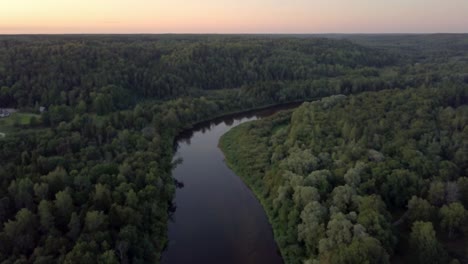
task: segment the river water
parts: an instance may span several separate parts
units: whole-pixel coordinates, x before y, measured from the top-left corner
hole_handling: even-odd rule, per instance
[[[218,147],[219,138],[232,128],[242,123],[254,120],[271,115],[278,111],[297,107],[298,103],[228,116],[200,124],[190,130],[181,133],[177,141],[177,150],[174,158],[182,161],[173,171],[173,177],[184,185],[176,190],[175,202],[176,208],[168,227],[169,244],[162,257],[162,264],[183,264],[187,263],[196,264],[213,263],[234,264],[265,263],[274,264],[283,262],[273,237],[272,230],[262,206],[248,187],[244,184],[242,180],[229,169],[224,160],[224,155]]]

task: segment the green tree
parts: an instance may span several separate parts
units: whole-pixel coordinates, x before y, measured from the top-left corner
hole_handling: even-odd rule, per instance
[[[320,195],[318,191],[315,187],[305,186],[299,186],[294,189],[294,192],[293,199],[295,203],[299,208],[301,210],[309,203],[315,201],[319,201],[320,199]]]
[[[76,212],[73,212],[71,216],[70,221],[68,224],[68,230],[67,236],[74,240],[76,240],[78,237],[80,233],[81,229],[81,223],[79,218]]]
[[[53,208],[53,204],[50,202],[46,200],[42,200],[39,204],[38,209],[38,213],[41,226],[44,231],[49,232],[53,227],[54,229],[54,223]]]
[[[85,218],[85,230],[92,233],[100,230],[105,228],[107,224],[107,217],[103,212],[99,211],[88,211]]]
[[[78,104],[75,109],[75,110],[78,114],[82,114],[86,113],[87,107],[86,103],[84,101],[80,100]]]
[[[54,204],[57,210],[57,223],[63,228],[61,229],[66,229],[63,227],[66,227],[69,222],[70,218],[71,215],[74,210],[73,200],[69,193],[66,191],[59,191],[55,196],[56,200],[55,198]]]
[[[135,209],[136,207],[137,209],[138,202],[138,198],[134,190],[132,189],[130,189],[127,194],[126,197],[126,205],[127,205]]]
[[[356,189],[358,188],[361,183],[362,179],[362,177],[361,175],[365,169],[365,164],[361,162],[358,162],[355,166],[354,168],[350,168],[346,173],[344,176],[344,178],[347,184],[348,185]]]
[[[113,108],[113,104],[112,99],[110,95],[106,94],[99,93],[94,99],[93,103],[93,107],[97,114],[102,115],[109,113]]]
[[[327,215],[327,211],[326,208],[316,201],[315,201],[308,204],[301,213],[300,217],[301,219],[301,224],[298,225],[298,240],[305,243],[307,251],[309,255],[314,255],[318,254],[318,250],[319,242],[325,235],[325,223]]]
[[[432,223],[418,221],[413,223],[413,224],[410,236],[410,243],[411,247],[417,255],[416,259],[417,263],[426,264],[441,264],[446,263],[447,260],[446,253],[438,241]]]
[[[94,201],[94,205],[96,209],[101,211],[105,211],[107,212],[110,207],[112,200],[111,194],[107,186],[99,183],[95,185]]]
[[[36,196],[41,200],[47,199],[49,195],[49,187],[47,183],[36,183],[33,188],[34,190],[35,196]]]
[[[435,211],[435,207],[430,204],[427,200],[414,196],[408,202],[407,209],[408,207],[408,217],[410,221],[410,222],[421,221],[429,221],[433,220],[434,215]]]
[[[35,247],[35,242],[37,235],[37,230],[36,228],[37,224],[37,220],[35,215],[27,209],[23,208],[16,215],[14,220],[9,220],[4,226],[4,231],[6,235],[20,253],[27,254],[31,252]]]
[[[374,238],[380,241],[381,245],[391,253],[397,241],[393,233],[392,226],[390,222],[390,215],[387,210],[386,206],[379,196],[375,195],[370,196],[364,196],[359,198],[359,212],[357,220],[357,223],[361,225],[365,228],[367,233]]]
[[[327,225],[326,238],[320,240],[319,245],[320,254],[325,254],[325,252],[329,252],[338,247],[351,243],[353,236],[353,226],[352,222],[347,219],[345,215],[341,213],[336,213],[338,214],[333,215]]]
[[[365,236],[354,238],[351,244],[347,247],[343,248],[339,254],[333,255],[331,263],[341,263],[345,264],[352,263],[359,264],[364,263],[368,263],[383,264],[390,263],[390,259],[389,255],[381,245],[380,241],[372,237],[363,235]]]
[[[457,182],[458,188],[459,186],[460,200],[467,209],[468,207],[468,177],[460,177]]]
[[[95,241],[89,242],[80,241],[73,245],[72,250],[67,253],[65,257],[64,263],[68,264],[81,263],[96,263],[97,258],[96,254],[98,246],[97,245]]]
[[[468,213],[461,203],[457,202],[449,205],[445,205],[441,208],[439,213],[441,221],[440,223],[443,228],[448,231],[449,238],[452,238],[457,230],[458,230],[464,225],[465,225],[468,217]]]
[[[356,192],[353,188],[348,185],[342,185],[344,186],[339,186],[333,189],[332,194],[332,205],[337,207],[340,211],[345,213],[347,212],[356,206]]]
[[[98,262],[104,264],[116,264],[120,263],[114,251],[115,250],[109,250],[105,252],[104,252],[99,258]]]
[[[437,181],[435,182],[431,182],[428,194],[428,199],[433,205],[440,206],[445,202],[445,184],[441,182]]]
[[[26,207],[31,210],[32,210],[33,206],[33,182],[28,178],[22,178],[24,179],[20,179],[17,181],[12,181],[8,189],[10,194],[14,197],[16,208],[19,209],[25,207]]]
[[[314,187],[318,189],[321,195],[324,195],[328,193],[332,190],[332,186],[330,182],[332,178],[331,172],[328,170],[317,170],[319,171],[314,171],[307,176],[304,180],[304,185]]]

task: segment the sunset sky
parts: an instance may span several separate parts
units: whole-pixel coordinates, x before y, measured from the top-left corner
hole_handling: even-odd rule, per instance
[[[0,34],[47,33],[424,33],[447,32],[468,32],[468,0],[197,0],[0,0]]]

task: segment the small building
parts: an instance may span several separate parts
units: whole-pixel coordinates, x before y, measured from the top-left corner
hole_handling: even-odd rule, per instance
[[[39,112],[42,113],[46,111],[46,107],[42,106],[39,107]]]

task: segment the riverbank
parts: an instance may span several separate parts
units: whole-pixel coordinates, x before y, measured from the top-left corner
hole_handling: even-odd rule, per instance
[[[255,178],[263,177],[263,175],[254,173],[245,162],[247,160],[242,160],[241,153],[247,150],[243,147],[253,146],[254,145],[247,144],[240,146],[238,143],[238,139],[246,133],[249,123],[245,123],[232,129],[221,137],[218,145],[224,156],[226,165],[243,181],[254,194],[256,198],[260,203],[266,214],[273,231],[275,240],[277,244],[279,243],[276,239],[278,236],[277,228],[272,227],[274,223],[273,220],[271,206],[268,202],[264,194],[264,190],[263,186],[258,184]],[[283,259],[285,259],[284,248],[278,245]],[[254,160],[253,156],[251,160]],[[284,262],[288,264],[288,261]]]
[[[267,216],[261,204],[249,187],[226,165],[224,155],[218,147],[219,138],[232,128],[242,123],[266,117],[285,107],[274,107],[252,112],[247,112],[234,116],[226,116],[219,120],[212,120],[189,131],[178,138],[176,152],[173,158],[182,160],[173,171],[173,178],[179,182],[183,183],[183,188],[177,189],[174,201],[176,208],[168,229],[169,244],[162,256],[162,263],[229,263],[233,264],[248,263],[283,263],[279,250],[274,240],[273,232]]]
[[[174,141],[177,141],[182,135],[182,137],[191,131],[197,130],[208,125],[213,123],[215,124],[220,122],[226,119],[233,119],[256,114],[263,111],[269,112],[267,111],[271,109],[284,110],[295,108],[299,106],[303,103],[309,101],[315,100],[318,98],[304,98],[306,99],[297,100],[286,102],[277,103],[262,105],[255,107],[238,110],[229,111],[221,114],[210,117],[194,123],[182,129],[175,138]]]

